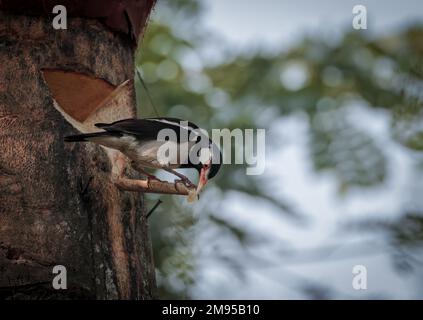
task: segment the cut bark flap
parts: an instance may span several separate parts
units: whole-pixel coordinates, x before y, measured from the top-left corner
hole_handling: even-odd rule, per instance
[[[115,88],[114,86],[104,80],[76,72],[60,70],[45,69],[42,70],[44,78],[47,83],[54,98],[63,110],[65,112],[77,121],[82,122],[92,113],[93,113],[103,100],[112,93]]]
[[[135,110],[136,108],[132,99],[134,93],[133,82],[129,80],[127,80],[117,87],[106,97],[100,103],[88,117],[84,120],[84,124],[87,129],[93,131],[99,131],[95,124],[101,122],[109,123],[128,118],[132,118],[136,116]]]

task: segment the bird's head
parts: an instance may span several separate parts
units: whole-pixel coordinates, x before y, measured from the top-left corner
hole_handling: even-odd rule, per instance
[[[216,176],[221,166],[222,160],[222,156],[220,151],[218,147],[211,141],[207,151],[207,147],[205,154],[207,154],[206,158],[202,157],[198,166],[197,169],[199,172],[199,180],[196,192],[198,196],[202,190],[209,180]]]

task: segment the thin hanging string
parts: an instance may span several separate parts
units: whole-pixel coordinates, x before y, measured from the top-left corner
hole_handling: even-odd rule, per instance
[[[157,117],[160,117],[155,105],[153,102],[152,98],[148,89],[145,82],[144,81],[142,77],[138,68],[137,66],[136,68],[136,72],[139,80],[143,87],[145,91],[150,104],[152,107]]]
[[[153,101],[149,91],[142,77],[138,68],[139,67],[135,67],[138,78],[144,89],[148,98],[149,102],[153,109],[157,117],[160,117],[158,112]],[[159,199],[149,212],[147,213],[146,218],[148,219],[151,215],[163,201]]]
[[[148,219],[151,215],[157,208],[162,202],[163,204],[163,201],[159,199],[149,212],[147,213],[146,218]]]

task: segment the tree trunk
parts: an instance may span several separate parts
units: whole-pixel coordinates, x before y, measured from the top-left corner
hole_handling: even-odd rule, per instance
[[[145,299],[152,298],[155,285],[151,247],[142,194],[118,191],[111,179],[112,161],[103,148],[88,144],[64,144],[63,136],[78,133],[75,129],[55,107],[54,93],[46,82],[42,69],[62,70],[99,79],[112,88],[133,77],[134,45],[125,35],[112,31],[98,20],[81,18],[68,18],[68,30],[54,30],[49,17],[31,17],[0,12],[0,241],[0,298],[17,299],[43,299],[48,298],[71,299]],[[52,284],[54,278],[53,269],[56,265],[65,266],[67,273],[67,289],[55,289]],[[118,118],[135,114],[134,90],[130,91],[129,102],[116,112]],[[69,98],[78,100],[79,92],[73,92]],[[129,170],[128,175],[136,175],[134,171]],[[85,111],[84,106],[80,106],[80,111]]]

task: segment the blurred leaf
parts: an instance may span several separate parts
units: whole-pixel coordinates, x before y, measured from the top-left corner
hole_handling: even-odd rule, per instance
[[[312,156],[315,168],[319,170],[329,169],[334,171],[342,189],[352,185],[369,186],[380,183],[384,178],[386,174],[386,168],[385,159],[380,149],[372,139],[365,133],[356,129],[349,123],[345,120],[344,113],[348,111],[333,110],[335,111],[321,112],[315,115],[312,120],[310,147],[312,151]]]
[[[231,232],[240,243],[244,243],[248,238],[248,234],[244,231],[237,227],[236,227],[228,222],[215,216],[211,215],[212,216],[209,216],[210,221],[215,224],[221,228],[224,228]]]
[[[391,119],[391,136],[399,143],[417,152],[423,150],[421,81],[423,73],[423,28],[419,26],[381,38],[368,38],[361,32],[347,32],[339,42],[330,45],[323,39],[307,37],[288,50],[269,53],[258,51],[236,55],[214,39],[202,26],[200,20],[205,8],[202,2],[191,0],[159,0],[154,20],[150,23],[144,40],[136,58],[136,65],[140,67],[145,81],[161,116],[170,116],[191,120],[206,129],[217,128],[263,128],[268,130],[277,118],[300,113],[309,128],[309,154],[315,170],[333,173],[341,191],[345,192],[351,188],[376,186],[385,181],[388,160],[383,145],[349,118],[355,107],[345,104],[352,98],[367,108],[383,109]],[[151,218],[151,224],[155,261],[160,276],[159,287],[162,297],[189,297],[190,288],[193,284],[196,265],[193,243],[197,240],[194,228],[196,221],[192,207],[186,206],[179,197],[162,196],[166,201]],[[245,165],[224,165],[213,184],[220,190],[200,214],[211,218],[209,222],[229,233],[247,248],[251,234],[213,215],[214,204],[223,200],[223,195],[233,190],[258,200],[270,203],[279,213],[289,213],[280,217],[293,217],[298,221],[305,221],[306,216],[297,212],[289,200],[274,196],[265,179],[245,175]],[[367,220],[363,222],[372,232],[377,229],[388,231],[394,248],[405,248],[421,242],[421,218],[408,218],[393,225],[382,221],[371,226]],[[139,82],[135,79],[139,115],[145,117],[155,115]],[[201,52],[207,45],[220,52],[229,53],[221,64],[209,66]],[[214,258],[224,261],[233,274],[241,275],[246,269],[236,258],[218,255]],[[330,297],[334,292],[312,285],[304,289],[308,296],[316,298]],[[406,270],[411,256],[403,253],[397,256],[396,262],[401,270]],[[271,141],[269,148],[281,148],[283,141]],[[231,210],[222,205],[220,210]]]

